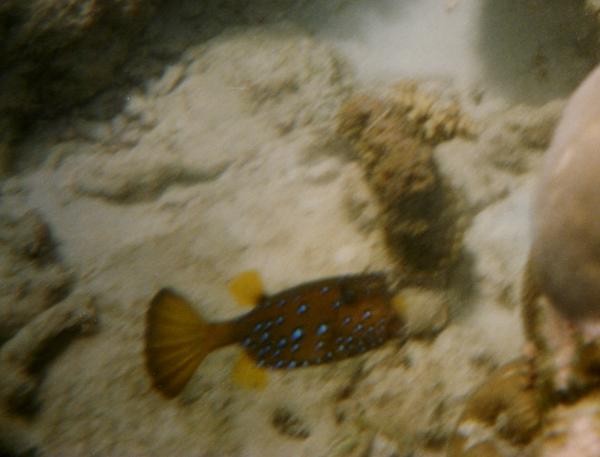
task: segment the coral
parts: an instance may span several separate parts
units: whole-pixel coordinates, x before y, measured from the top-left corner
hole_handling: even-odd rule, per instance
[[[430,144],[435,145],[458,136],[472,136],[476,134],[478,129],[473,120],[464,114],[461,110],[458,98],[455,94],[447,94],[440,90],[423,88],[413,81],[403,81],[391,87],[390,99],[396,110],[403,113],[404,127],[411,136],[419,138]]]
[[[402,273],[418,278],[434,277],[442,273],[456,260],[462,234],[458,223],[457,199],[438,171],[432,156],[432,147],[457,135],[469,135],[475,132],[474,126],[460,111],[458,103],[455,99],[445,100],[430,92],[420,90],[415,83],[403,83],[395,86],[387,98],[379,98],[366,95],[353,96],[340,110],[338,117],[338,132],[353,145],[364,168],[367,179],[376,194],[383,209],[383,223],[390,248],[397,257]]]
[[[26,455],[36,448],[28,425],[19,416],[31,417],[39,407],[36,394],[45,369],[58,352],[76,335],[90,332],[96,325],[96,313],[89,297],[78,294],[69,294],[73,281],[59,261],[49,227],[36,212],[27,212],[21,215],[3,212],[0,222],[0,309],[0,420],[0,451],[9,455]]]
[[[455,433],[449,443],[448,452],[449,457],[476,455],[505,456],[514,455],[516,449],[530,442],[541,425],[545,406],[541,396],[535,389],[532,369],[527,360],[521,359],[500,367],[469,397],[464,411],[458,422]]]

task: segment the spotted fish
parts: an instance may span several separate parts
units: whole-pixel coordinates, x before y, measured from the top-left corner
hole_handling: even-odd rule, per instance
[[[211,323],[203,320],[185,298],[168,288],[160,290],[152,300],[147,313],[145,343],[146,366],[157,389],[167,397],[175,397],[181,392],[203,359],[212,351],[231,344],[239,343],[256,366],[272,369],[291,369],[332,362],[357,355],[380,346],[389,339],[403,334],[404,324],[381,272],[334,277],[308,282],[272,295],[266,295],[263,291],[261,280],[256,272],[245,272],[229,284],[231,292],[240,302],[256,306],[250,312],[228,321]]]

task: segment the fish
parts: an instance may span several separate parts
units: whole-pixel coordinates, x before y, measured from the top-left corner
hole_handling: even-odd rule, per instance
[[[358,355],[379,347],[391,338],[401,337],[406,333],[400,299],[392,296],[382,272],[343,275],[310,281],[274,294],[265,294],[259,274],[253,270],[238,275],[229,285],[229,290],[239,303],[254,307],[249,312],[229,320],[218,322],[207,322],[195,309],[187,298],[170,288],[160,289],[150,302],[146,315],[145,344],[145,363],[153,385],[166,398],[174,398],[180,394],[206,356],[217,349],[234,344],[241,345],[250,360],[238,370],[238,376],[256,369],[289,370],[334,362]]]

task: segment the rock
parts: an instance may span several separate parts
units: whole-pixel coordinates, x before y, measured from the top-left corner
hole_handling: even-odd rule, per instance
[[[534,207],[533,242],[531,253],[531,264],[532,274],[540,289],[564,316],[573,321],[580,322],[587,318],[600,319],[600,219],[598,211],[600,207],[600,194],[597,187],[600,176],[600,155],[597,150],[597,145],[600,140],[600,66],[582,84],[570,99],[566,107],[552,143],[548,151]]]
[[[600,66],[580,85],[569,100],[548,151],[533,207],[532,245],[525,277],[524,316],[529,338],[539,353],[537,359],[542,380],[552,389],[567,395],[571,392],[587,389],[598,381],[597,367],[599,358],[597,347],[600,340],[600,220],[598,213],[600,198],[597,185],[600,174],[600,155],[596,149],[600,138],[600,79]]]

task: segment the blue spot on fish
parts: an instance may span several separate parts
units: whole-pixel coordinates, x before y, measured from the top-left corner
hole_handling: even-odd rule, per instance
[[[337,300],[338,301],[334,301],[331,306],[335,310],[339,309],[341,306],[341,301]]]
[[[263,324],[261,323],[257,323],[254,327],[254,332],[259,332],[262,328]]]
[[[278,316],[275,321],[276,326],[277,325],[281,325],[284,321],[284,320],[283,316]]]
[[[366,310],[363,314],[363,319],[367,320],[368,319],[372,316],[372,312],[368,310]]]
[[[273,322],[271,321],[267,321],[264,325],[264,330],[267,330],[271,328],[273,324]]]
[[[306,367],[309,366],[309,361],[305,360],[302,363],[302,367]]]
[[[327,286],[323,286],[321,289],[321,294],[327,294],[325,293],[329,292],[330,288]]]
[[[249,347],[252,343],[252,339],[250,337],[246,337],[243,341],[243,346],[245,347]]]
[[[265,356],[271,350],[271,346],[269,345],[266,346],[261,348],[258,352],[258,356],[261,357]]]
[[[274,357],[278,357],[281,353],[281,352],[279,349],[275,351],[272,355]]]
[[[352,342],[353,341],[353,337],[351,336],[350,336],[346,338],[346,343],[348,344]]]
[[[299,314],[303,314],[307,311],[308,307],[309,306],[305,303],[304,303],[299,306],[298,305],[297,312]]]
[[[286,338],[281,338],[277,344],[278,348],[282,348],[286,346],[287,342]]]
[[[296,343],[291,346],[290,351],[293,353],[297,351],[300,347],[301,346],[297,343]]]
[[[275,367],[275,368],[279,368],[284,367],[282,366],[286,363],[282,360],[280,360],[276,362]]]
[[[328,352],[325,356],[326,360],[330,360],[334,357],[333,356],[332,352]]]
[[[257,364],[258,367],[261,367],[265,365],[265,361],[261,359],[261,360],[258,361]]]
[[[269,338],[270,337],[270,333],[269,332],[265,332],[261,335],[260,340],[263,342],[267,341]]]
[[[342,344],[338,346],[337,350],[338,352],[342,352],[346,349],[345,348],[344,344]]]
[[[360,323],[356,325],[354,330],[356,334],[357,333],[362,332],[364,328],[364,326]]]
[[[290,361],[288,365],[288,368],[291,369],[295,368],[297,364],[296,361]]]
[[[291,337],[291,341],[296,341],[302,338],[304,332],[303,332],[302,328],[298,327],[292,333]]]
[[[342,321],[342,325],[347,325],[351,322],[351,318],[352,317],[349,316],[345,317]]]
[[[329,326],[326,324],[320,324],[317,329],[316,335],[317,334],[318,336],[322,335],[328,331]]]
[[[316,349],[319,350],[323,348],[325,344],[325,342],[320,340],[321,341],[318,341],[316,345]]]

